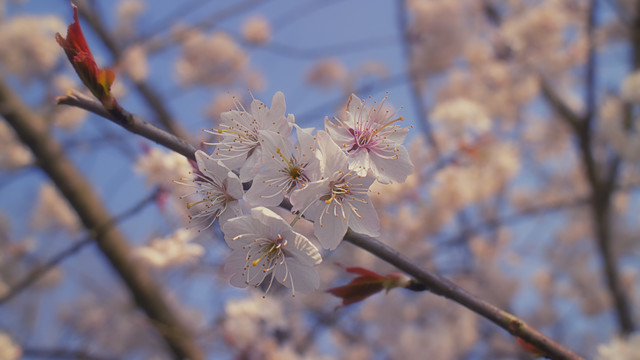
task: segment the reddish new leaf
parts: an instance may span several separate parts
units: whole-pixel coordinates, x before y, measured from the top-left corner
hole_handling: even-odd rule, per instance
[[[326,290],[328,292],[338,297],[342,298],[342,306],[346,306],[363,300],[372,295],[376,294],[384,289],[389,290],[396,287],[406,287],[409,283],[409,278],[399,273],[394,273],[384,276],[360,267],[346,267],[347,272],[360,275],[353,279],[346,285],[341,286]]]
[[[74,12],[74,22],[68,26],[66,38],[64,38],[58,33],[56,33],[56,40],[63,49],[76,72],[84,84],[92,93],[97,98],[101,101],[104,107],[108,110],[112,109],[117,104],[115,100],[111,95],[111,86],[115,78],[114,72],[110,69],[99,69],[84,36],[79,23],[78,14],[78,9],[73,3],[72,5]]]

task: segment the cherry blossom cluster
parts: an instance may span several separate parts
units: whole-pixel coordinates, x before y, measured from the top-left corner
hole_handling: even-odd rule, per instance
[[[349,228],[354,232],[374,237],[379,236],[380,222],[369,196],[370,186],[376,181],[385,184],[404,181],[414,169],[403,142],[409,130],[397,124],[403,119],[384,107],[384,101],[369,103],[351,95],[343,118],[325,119],[325,130],[304,129],[296,125],[293,114],[287,114],[284,94],[278,91],[273,97],[270,108],[255,98],[247,110],[236,100],[232,110],[222,113],[219,128],[210,131],[216,138],[214,151],[210,154],[200,151],[195,154],[197,166],[192,182],[182,182],[194,190],[186,196],[191,220],[199,229],[206,229],[218,220],[227,244],[233,251],[225,265],[225,271],[231,275],[231,284],[238,287],[258,286],[267,281],[267,292],[275,280],[295,292],[309,293],[319,287],[319,279],[314,267],[322,262],[319,249],[306,237],[292,228],[300,218],[313,222],[314,234],[322,248],[332,250],[337,248]],[[284,201],[289,202],[295,218],[290,224],[269,208],[278,207]],[[291,141],[295,129],[295,142]]]

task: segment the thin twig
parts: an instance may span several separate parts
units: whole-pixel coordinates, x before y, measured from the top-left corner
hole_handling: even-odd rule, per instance
[[[23,279],[12,286],[4,295],[0,296],[0,305],[4,304],[25,290],[70,256],[76,253],[87,245],[93,242],[98,235],[120,222],[127,219],[132,215],[138,212],[150,203],[157,199],[159,191],[156,191],[151,194],[140,201],[135,205],[129,209],[114,217],[107,223],[103,226],[97,229],[93,229],[89,230],[89,234],[83,239],[74,243],[69,247],[61,251],[43,265],[32,271]]]
[[[101,103],[91,96],[69,90],[66,96],[60,97],[56,99],[58,104],[73,106],[81,108],[105,118],[123,127],[130,132],[140,135],[157,143],[169,147],[169,149],[181,154],[191,160],[195,160],[195,154],[196,148],[182,139],[163,130],[135,115],[129,113],[121,109],[119,112],[109,113],[103,107]]]
[[[584,167],[585,176],[591,189],[591,215],[593,220],[594,236],[602,264],[605,280],[613,301],[621,333],[628,334],[634,330],[635,326],[633,321],[631,308],[621,282],[617,264],[612,248],[611,225],[611,204],[613,192],[616,186],[618,170],[620,160],[614,158],[606,171],[601,171],[604,166],[599,167],[594,154],[592,124],[596,107],[595,88],[595,50],[593,41],[597,1],[591,0],[588,10],[587,29],[589,52],[586,67],[586,73],[585,86],[591,87],[586,90],[587,111],[584,116],[576,115],[545,81],[541,79],[541,87],[543,96],[552,108],[573,131],[577,139],[577,150]],[[640,58],[635,56],[638,51],[638,44],[633,43],[634,52],[633,65],[640,65]]]
[[[111,217],[89,182],[64,153],[59,143],[50,135],[46,122],[25,105],[9,86],[0,73],[0,114],[14,130],[23,143],[28,146],[36,159],[38,164],[65,197],[78,216],[86,229],[97,229],[110,221]],[[96,235],[96,244],[129,290],[136,303],[146,314],[158,331],[176,359],[189,358],[193,360],[204,359],[204,354],[193,338],[190,329],[170,306],[160,285],[153,277],[149,270],[131,259],[131,252],[129,242],[116,226]],[[174,328],[172,332],[164,332],[162,328]],[[127,121],[132,123],[133,115]],[[162,327],[156,325],[162,323]]]
[[[249,0],[241,2],[233,2],[233,5],[220,11],[201,21],[171,34],[167,38],[156,39],[149,36],[139,38],[134,42],[144,44],[150,55],[164,50],[185,40],[190,35],[193,30],[204,31],[212,29],[220,22],[240,13],[244,13],[248,10],[257,6],[265,2],[265,0]]]

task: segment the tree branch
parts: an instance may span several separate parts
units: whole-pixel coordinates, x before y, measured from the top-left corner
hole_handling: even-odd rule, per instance
[[[184,140],[163,130],[133,114],[129,113],[123,109],[117,109],[114,112],[110,113],[105,110],[100,102],[93,97],[72,91],[69,91],[66,96],[56,98],[57,104],[73,106],[78,107],[105,118],[119,125],[132,133],[137,134],[164,146],[186,157],[191,160],[195,160],[194,154],[197,149],[192,145],[188,143]]]
[[[146,102],[149,107],[154,111],[158,121],[171,133],[184,139],[188,139],[186,132],[175,122],[168,109],[159,95],[150,85],[143,80],[139,80],[131,79],[138,91]],[[78,9],[80,13],[87,21],[96,32],[100,38],[112,55],[117,61],[121,60],[123,55],[122,51],[107,29],[102,23],[100,17],[90,10],[85,2],[81,2]]]
[[[68,257],[76,253],[87,245],[93,242],[95,238],[89,235],[60,252],[44,264],[32,271],[23,279],[14,285],[2,296],[0,296],[0,305],[2,305],[29,287]],[[92,233],[100,233],[122,221],[141,210],[147,205],[157,199],[159,192],[155,191],[150,195],[138,202],[135,206],[114,217],[107,223],[99,229],[93,229],[88,232]]]
[[[593,41],[597,0],[591,0],[588,9],[587,20],[588,54],[585,72],[585,98],[587,109],[585,115],[581,117],[572,112],[568,107],[543,79],[541,82],[542,94],[551,106],[572,129],[577,139],[579,154],[583,164],[586,178],[591,188],[591,211],[596,243],[602,263],[606,283],[613,301],[618,321],[620,332],[624,334],[630,334],[635,328],[628,299],[622,286],[615,257],[612,250],[611,223],[611,202],[613,193],[616,186],[619,163],[619,159],[614,159],[610,167],[611,171],[602,175],[595,158],[593,147],[592,124],[596,107],[595,45]],[[633,64],[639,62],[634,55]],[[639,44],[632,44],[635,50]]]
[[[127,240],[115,226],[104,229],[104,225],[109,223],[111,217],[89,183],[69,159],[65,156],[59,143],[48,134],[48,130],[43,120],[34,113],[16,96],[0,74],[0,113],[14,130],[23,143],[31,149],[37,163],[50,178],[75,211],[86,229],[91,232],[91,237],[95,237],[97,245],[130,291],[137,304],[147,315],[177,359],[189,358],[193,360],[205,358],[193,339],[190,330],[184,325],[168,304],[159,285],[155,281],[148,270],[130,258],[131,251]]]
[[[344,240],[365,250],[412,276],[425,286],[430,292],[450,299],[484,317],[506,330],[511,334],[525,340],[539,349],[552,359],[580,359],[580,357],[549,338],[510,313],[506,312],[471,294],[449,280],[436,274],[423,269],[412,263],[408,258],[376,239],[353,233],[350,229],[345,236]]]

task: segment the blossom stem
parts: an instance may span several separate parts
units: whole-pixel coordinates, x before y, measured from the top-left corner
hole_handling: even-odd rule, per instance
[[[293,227],[302,216],[302,213],[301,212],[297,212],[297,214],[295,218],[294,218],[290,224],[291,227]]]

